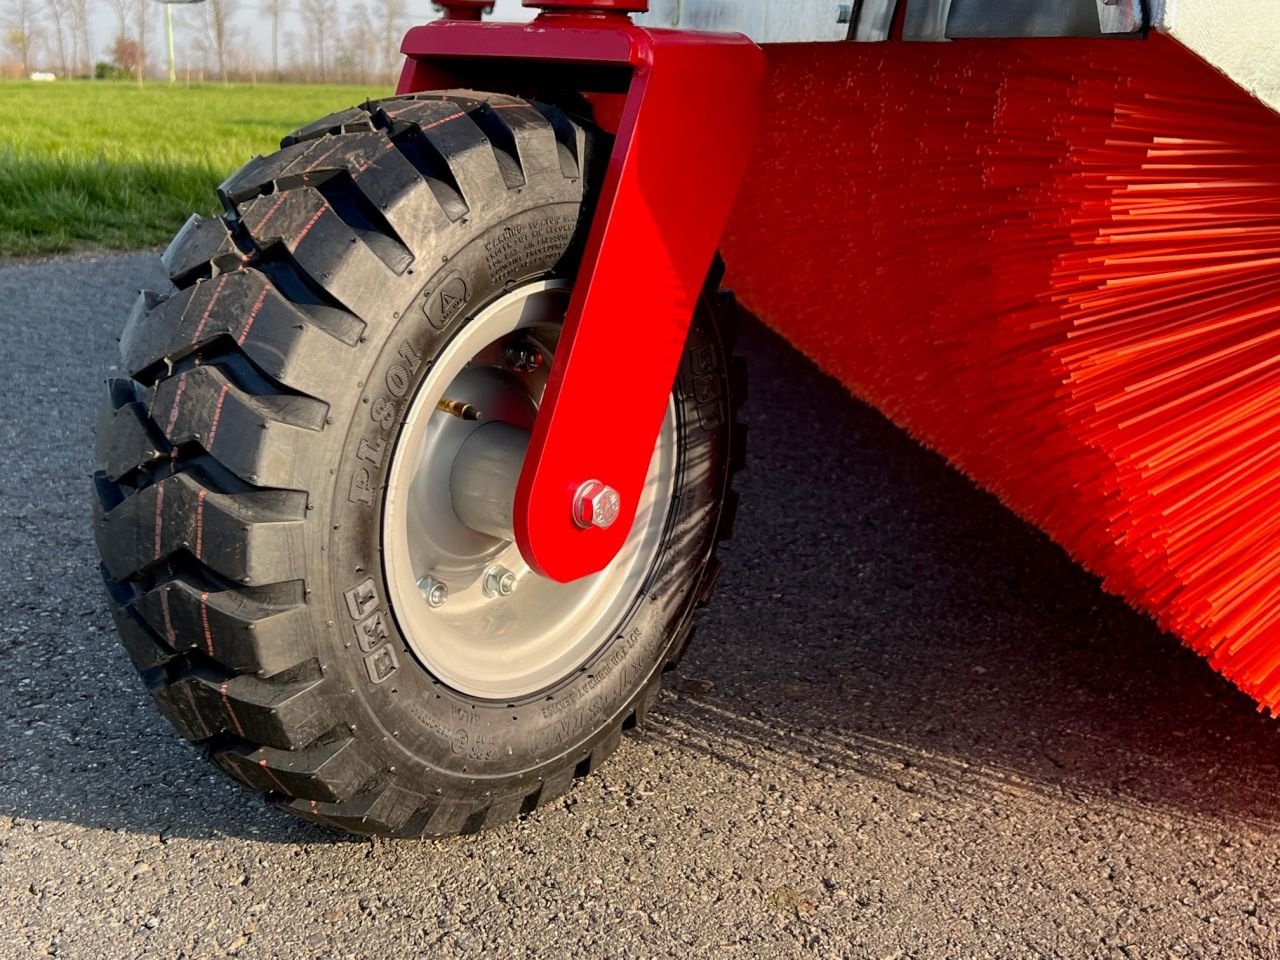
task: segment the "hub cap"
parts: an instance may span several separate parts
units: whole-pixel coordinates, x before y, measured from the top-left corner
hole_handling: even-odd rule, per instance
[[[391,461],[382,532],[385,564],[394,616],[413,653],[434,676],[462,693],[486,699],[514,700],[543,690],[578,670],[617,628],[640,593],[655,562],[672,499],[676,469],[676,428],[674,403],[668,407],[631,534],[613,562],[598,574],[562,585],[532,572],[511,540],[470,529],[457,518],[450,495],[450,480],[457,452],[476,429],[493,420],[531,430],[544,390],[569,296],[568,284],[541,282],[512,291],[468,322],[442,351],[411,403]],[[434,605],[419,585],[424,581],[446,586],[447,600]],[[539,364],[512,363],[532,346],[546,358]],[[466,403],[481,415],[469,421],[456,413]]]

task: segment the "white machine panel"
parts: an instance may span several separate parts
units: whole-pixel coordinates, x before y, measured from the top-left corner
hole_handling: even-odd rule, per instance
[[[651,0],[651,10],[637,21],[657,26],[744,33],[761,43],[852,40],[875,41],[887,39],[896,0]],[[1141,0],[901,0],[907,4],[904,37],[910,40],[941,40],[960,37],[1031,36],[1096,36],[1134,32],[1142,27]]]
[[[650,13],[636,17],[637,22],[653,26],[678,27],[687,29],[743,33],[760,43],[846,40],[850,38],[850,28],[856,2],[834,2],[830,0],[704,0],[651,0]]]
[[[899,0],[907,4],[904,39],[944,41],[948,39],[1009,36],[1120,36],[1140,33],[1144,26],[1168,33],[1272,107],[1280,111],[1280,0],[1146,0],[1029,0]],[[638,22],[654,26],[744,33],[760,43],[843,41],[879,41],[887,38],[897,0],[652,0],[650,13],[637,17]],[[496,0],[493,19],[528,20],[534,12],[521,6],[520,0]]]
[[[1228,77],[1276,110],[1280,110],[1280,2],[1276,0],[1164,0],[1155,11],[1156,26],[1170,35],[1224,72]]]

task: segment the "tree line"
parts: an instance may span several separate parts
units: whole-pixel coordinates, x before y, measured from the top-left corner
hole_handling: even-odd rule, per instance
[[[408,21],[407,0],[362,0],[340,14],[338,0],[208,0],[172,6],[178,79],[192,81],[393,82],[401,64],[399,45]],[[130,78],[139,81],[164,77],[168,71],[163,7],[154,0],[0,0],[0,75],[25,77],[43,71],[62,77]],[[109,13],[112,37],[95,37],[95,16],[100,11]]]

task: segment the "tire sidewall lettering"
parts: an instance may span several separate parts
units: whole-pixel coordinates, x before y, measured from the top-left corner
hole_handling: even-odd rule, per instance
[[[385,485],[400,424],[434,358],[462,323],[521,279],[491,276],[492,248],[486,253],[485,240],[508,224],[500,224],[469,243],[433,276],[385,338],[367,377],[339,460],[328,551],[336,589],[345,593],[372,577],[381,606],[356,620],[348,611],[344,655],[337,659],[355,695],[364,701],[369,722],[380,728],[396,764],[422,764],[435,776],[536,776],[538,768],[606,732],[647,685],[688,610],[691,578],[700,572],[705,550],[663,551],[648,587],[613,636],[578,673],[545,693],[513,706],[467,697],[436,681],[411,653],[388,601],[381,556],[381,523]],[[667,542],[681,542],[677,534],[703,524],[719,491],[700,483],[682,491]],[[682,373],[680,411],[682,443],[716,447],[716,436],[700,428],[699,408],[685,387]],[[441,289],[468,295],[461,307],[446,299],[453,316],[438,328]],[[700,451],[686,450],[686,460],[707,463]],[[709,547],[714,531],[705,528],[698,533]],[[537,221],[537,210],[511,219]],[[539,274],[545,276],[555,263],[544,263]],[[365,622],[380,610],[382,620]],[[712,461],[723,456],[711,449]],[[339,595],[339,609],[348,603]]]

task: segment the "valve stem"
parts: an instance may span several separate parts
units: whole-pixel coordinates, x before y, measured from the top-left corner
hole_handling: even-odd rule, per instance
[[[437,405],[437,410],[467,421],[475,421],[481,419],[481,412],[473,405],[466,402],[442,398]]]

